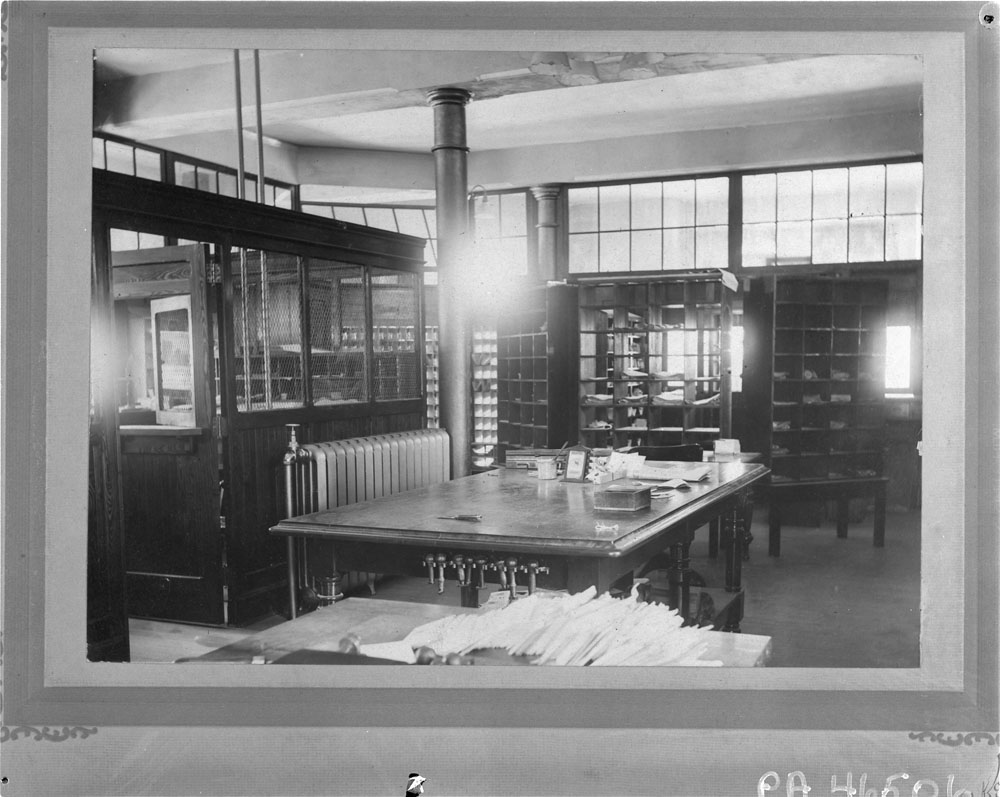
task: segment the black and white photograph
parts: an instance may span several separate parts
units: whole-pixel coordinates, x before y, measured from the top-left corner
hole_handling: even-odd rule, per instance
[[[995,796],[999,793],[1000,261],[998,254],[998,13],[995,3],[937,2],[126,2],[11,0],[3,5],[3,601],[0,795],[725,795]]]

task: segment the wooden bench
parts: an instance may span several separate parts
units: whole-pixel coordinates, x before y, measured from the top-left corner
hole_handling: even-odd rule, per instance
[[[781,517],[780,505],[786,503],[833,500],[837,502],[836,524],[838,538],[848,538],[849,502],[854,497],[874,496],[874,524],[873,543],[875,547],[884,547],[887,477],[867,478],[837,479],[790,482],[771,482],[767,490],[769,505],[769,534],[768,553],[772,556],[780,556]]]

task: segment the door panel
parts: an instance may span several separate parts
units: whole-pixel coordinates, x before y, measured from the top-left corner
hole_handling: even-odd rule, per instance
[[[207,311],[206,246],[194,245],[113,254],[113,282],[118,318],[119,360],[126,363],[119,401],[127,602],[130,616],[220,625],[225,622],[223,550],[220,523],[220,460],[214,413],[214,375],[212,330]],[[171,318],[183,309],[184,321],[167,328],[157,317]],[[190,386],[189,399],[179,396],[184,385]]]

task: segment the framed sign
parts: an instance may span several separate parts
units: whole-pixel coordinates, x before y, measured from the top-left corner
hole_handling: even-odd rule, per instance
[[[590,448],[583,446],[575,446],[566,449],[566,465],[564,481],[575,482],[586,482],[590,459]]]

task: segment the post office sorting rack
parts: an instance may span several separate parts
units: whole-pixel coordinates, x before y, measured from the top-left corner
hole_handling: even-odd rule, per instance
[[[579,285],[579,441],[590,447],[698,443],[707,446],[714,438],[731,436],[730,339],[732,292],[724,286],[718,272],[688,272],[649,280]]]
[[[883,545],[886,480],[883,473],[886,438],[885,375],[885,345],[887,282],[882,280],[777,277],[770,297],[749,302],[765,311],[764,324],[770,321],[771,377],[767,405],[754,415],[767,419],[763,450],[767,452],[771,470],[769,554],[780,554],[780,504],[798,501],[837,500],[837,535],[847,535],[848,500],[868,494],[875,497],[875,546]],[[754,287],[754,292],[766,289],[766,282]]]
[[[559,448],[576,440],[574,411],[576,392],[575,365],[577,353],[576,337],[577,290],[575,285],[553,284],[525,289],[512,304],[512,309],[498,320],[497,343],[498,438],[502,450],[529,448]]]

